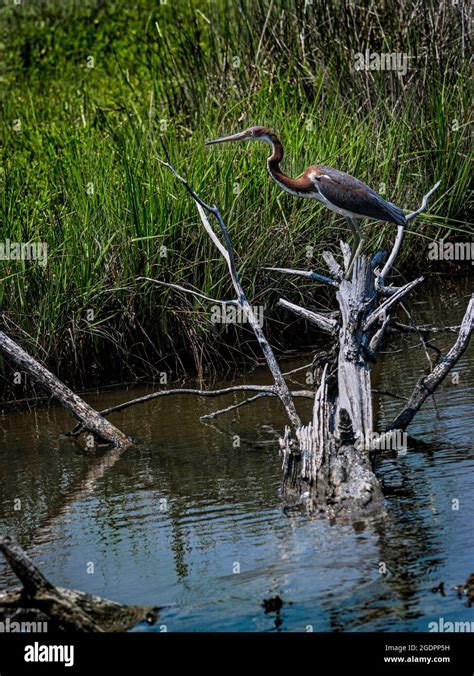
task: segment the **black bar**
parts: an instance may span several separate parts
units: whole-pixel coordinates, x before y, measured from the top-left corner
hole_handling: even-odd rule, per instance
[[[358,633],[221,633],[147,633],[110,634],[0,634],[0,676],[15,676],[19,674],[111,674],[114,669],[119,673],[136,674],[158,673],[164,669],[182,670],[188,666],[194,674],[198,669],[212,672],[216,670],[223,676],[239,668],[245,670],[265,669],[265,673],[280,673],[288,665],[296,672],[318,675],[330,673],[344,674],[361,673],[369,676],[381,674],[455,674],[461,676],[474,674],[473,634],[419,633],[398,633],[380,634]],[[61,662],[25,662],[26,648],[38,644],[37,657],[43,654],[40,646],[74,646],[74,664],[67,667]],[[62,656],[71,658],[71,653]]]

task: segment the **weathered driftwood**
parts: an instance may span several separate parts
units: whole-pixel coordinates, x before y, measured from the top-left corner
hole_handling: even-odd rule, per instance
[[[382,280],[386,279],[400,251],[405,231],[405,226],[398,226],[396,239],[394,245],[381,273],[381,278]],[[437,189],[442,181],[439,181],[423,196],[422,203],[419,208],[406,216],[406,222],[408,223],[416,218],[421,213],[425,210],[430,197]]]
[[[129,446],[133,441],[96,411],[64,384],[46,368],[32,357],[4,333],[0,330],[0,351],[15,365],[29,374],[34,381],[38,383],[53,395],[80,422],[82,428],[90,432],[98,438],[119,448]]]
[[[0,618],[4,623],[7,619],[11,622],[47,622],[48,631],[68,631],[95,632],[126,631],[143,620],[153,623],[158,615],[159,608],[139,606],[128,606],[106,599],[79,591],[55,587],[32,562],[23,550],[13,538],[7,536],[0,539],[0,549],[14,572],[22,583],[22,588],[0,593]]]
[[[305,319],[312,324],[324,332],[333,335],[335,335],[339,329],[338,322],[332,318],[294,304],[284,299],[279,299],[279,304],[280,306],[293,312],[300,317]]]
[[[285,475],[284,486],[286,494],[306,497],[311,511],[321,511],[331,515],[343,512],[352,513],[367,513],[370,509],[382,507],[382,493],[379,482],[372,469],[367,442],[373,433],[372,400],[368,354],[370,342],[378,327],[374,326],[373,330],[364,330],[364,321],[374,311],[377,297],[374,269],[381,257],[377,256],[370,260],[365,257],[356,258],[351,280],[346,280],[342,270],[332,265],[332,270],[337,273],[337,298],[340,310],[340,320],[334,336],[337,341],[336,375],[328,379],[329,362],[325,364],[314,402],[313,419],[309,424],[298,429],[293,437],[288,427],[280,444]],[[343,252],[345,264],[349,263],[350,253],[344,245]]]
[[[274,385],[249,385],[239,385],[222,388],[215,390],[206,390],[194,388],[177,388],[153,392],[121,403],[107,408],[100,411],[100,415],[107,416],[113,413],[121,411],[130,407],[164,397],[187,394],[211,398],[222,396],[232,393],[247,392],[256,392],[260,394],[250,398],[253,400],[265,396],[279,397]],[[294,398],[300,397],[307,398],[314,398],[314,392],[307,390],[294,390],[289,393]],[[76,436],[84,432],[83,427],[80,423],[72,430],[63,436]],[[250,400],[244,400],[244,401],[225,410],[230,410],[243,404]],[[211,418],[215,416],[211,414],[208,416],[203,416],[203,419],[207,417]],[[216,414],[219,414],[223,411],[217,411]]]
[[[424,278],[419,278],[401,287],[387,286],[384,280],[395,260],[401,245],[403,233],[399,231],[391,254],[381,273],[377,268],[385,256],[381,251],[370,259],[362,255],[354,261],[351,278],[346,280],[351,258],[351,247],[341,241],[343,265],[339,265],[331,253],[325,252],[323,256],[329,271],[328,275],[287,268],[268,268],[275,272],[300,276],[335,287],[340,312],[327,315],[308,310],[281,298],[280,305],[309,321],[330,336],[337,349],[316,359],[321,378],[316,393],[290,390],[241,284],[228,231],[218,209],[205,203],[169,163],[163,163],[186,188],[196,203],[203,227],[226,262],[237,298],[229,300],[213,299],[195,290],[149,278],[139,278],[176,289],[208,302],[235,305],[242,309],[262,350],[274,380],[273,386],[239,386],[213,391],[194,390],[187,388],[156,392],[102,411],[102,416],[154,398],[181,393],[215,396],[233,391],[252,391],[257,393],[245,400],[209,414],[206,418],[212,418],[267,396],[279,397],[290,422],[280,443],[285,473],[284,486],[286,493],[309,497],[310,508],[333,514],[345,511],[361,513],[382,505],[382,492],[371,465],[370,454],[373,435],[372,392],[370,377],[370,364],[375,361],[385,335],[395,323],[395,313],[400,303]],[[304,426],[293,402],[296,396],[314,397],[312,422]],[[218,222],[223,238],[223,244],[209,222],[207,214],[211,214]],[[425,208],[428,199],[438,184],[423,199],[421,207],[406,218],[410,221]],[[435,387],[443,377],[440,373],[432,378]],[[79,425],[72,433],[77,434],[82,430]],[[390,433],[385,439],[393,439]]]
[[[339,409],[339,419],[336,426],[335,419],[336,408],[334,396],[326,379],[327,369],[326,365],[315,397],[312,420],[308,425],[300,427],[293,438],[289,427],[286,428],[284,437],[280,439],[280,446],[283,459],[284,477],[284,489],[287,497],[304,498],[310,512],[320,511],[332,516],[343,513],[352,515],[367,514],[369,509],[382,508],[382,495],[379,483],[373,472],[369,455],[366,449],[357,443],[348,412],[343,409]]]
[[[314,402],[313,421],[299,429],[292,435],[289,427],[280,443],[285,473],[285,488],[288,494],[308,497],[311,509],[322,510],[330,514],[351,511],[366,512],[372,507],[381,505],[382,495],[378,481],[372,469],[370,459],[371,453],[378,448],[401,450],[397,446],[403,438],[396,432],[405,430],[429,395],[433,393],[456,363],[467,347],[474,323],[474,296],[470,301],[454,345],[427,376],[420,378],[410,398],[385,433],[376,433],[373,428],[372,411],[372,390],[370,380],[370,364],[375,361],[383,338],[392,325],[396,328],[401,326],[394,318],[398,305],[423,279],[418,279],[403,286],[379,304],[380,289],[377,285],[376,266],[380,259],[378,254],[371,260],[361,256],[355,263],[351,281],[340,275],[336,296],[340,309],[340,325],[335,338],[337,342],[337,378],[328,379],[326,366]],[[433,331],[453,330],[453,327],[441,327]]]

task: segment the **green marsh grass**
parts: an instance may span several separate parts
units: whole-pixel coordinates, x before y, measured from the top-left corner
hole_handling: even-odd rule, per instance
[[[1,261],[0,296],[5,330],[68,381],[81,386],[104,381],[109,373],[116,381],[155,376],[162,371],[194,365],[200,375],[248,355],[249,329],[211,324],[209,307],[191,297],[135,279],[146,276],[191,286],[213,297],[230,297],[232,291],[225,267],[202,229],[195,207],[185,190],[156,159],[167,157],[206,201],[218,204],[229,228],[243,280],[253,303],[265,303],[270,338],[280,347],[292,345],[291,331],[282,334],[275,302],[280,294],[312,304],[315,286],[263,272],[265,265],[324,269],[320,252],[328,248],[338,254],[338,240],[350,236],[343,220],[310,200],[299,200],[281,192],[266,176],[267,147],[261,144],[204,147],[204,140],[258,123],[275,128],[285,146],[284,170],[296,177],[310,163],[330,164],[358,176],[408,211],[417,207],[422,196],[439,177],[443,180],[428,209],[410,228],[398,266],[400,273],[426,263],[429,239],[472,236],[469,214],[469,117],[467,3],[407,2],[396,3],[306,2],[240,0],[236,2],[175,1],[162,5],[151,0],[99,2],[45,1],[16,6],[6,2],[1,8],[1,140],[0,209],[3,240],[48,242],[49,254],[46,268],[30,262]],[[354,71],[354,53],[368,49],[372,52],[406,52],[410,60],[406,77],[393,72]],[[364,225],[370,235],[367,250],[390,247],[396,228],[374,223]],[[327,292],[318,287],[317,296],[329,304]]]

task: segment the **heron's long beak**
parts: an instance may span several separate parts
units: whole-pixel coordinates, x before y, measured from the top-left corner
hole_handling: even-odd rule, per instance
[[[236,134],[223,137],[213,140],[206,141],[205,145],[217,144],[218,143],[236,141],[242,141],[248,139],[248,135],[244,132],[241,132]]]

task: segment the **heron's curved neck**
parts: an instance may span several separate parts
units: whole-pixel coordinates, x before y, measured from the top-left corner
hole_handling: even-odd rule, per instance
[[[272,178],[279,187],[293,195],[304,197],[309,196],[314,196],[315,189],[310,180],[304,175],[299,178],[292,178],[285,174],[280,168],[280,163],[283,158],[283,148],[279,138],[272,132],[267,134],[265,140],[272,148],[272,154],[268,157],[267,162],[268,172]]]
[[[273,180],[283,189],[289,192],[293,192],[298,186],[298,179],[294,179],[285,174],[280,168],[280,162],[282,161],[284,153],[282,145],[279,139],[275,134],[272,133],[267,135],[266,142],[272,147],[272,153],[267,160],[267,165],[268,171]]]
[[[270,146],[272,150],[272,154],[268,157],[267,161],[267,165],[269,173],[273,176],[275,175],[284,176],[281,171],[279,165],[283,158],[283,148],[281,143],[279,139],[274,133],[268,135],[265,140]]]

